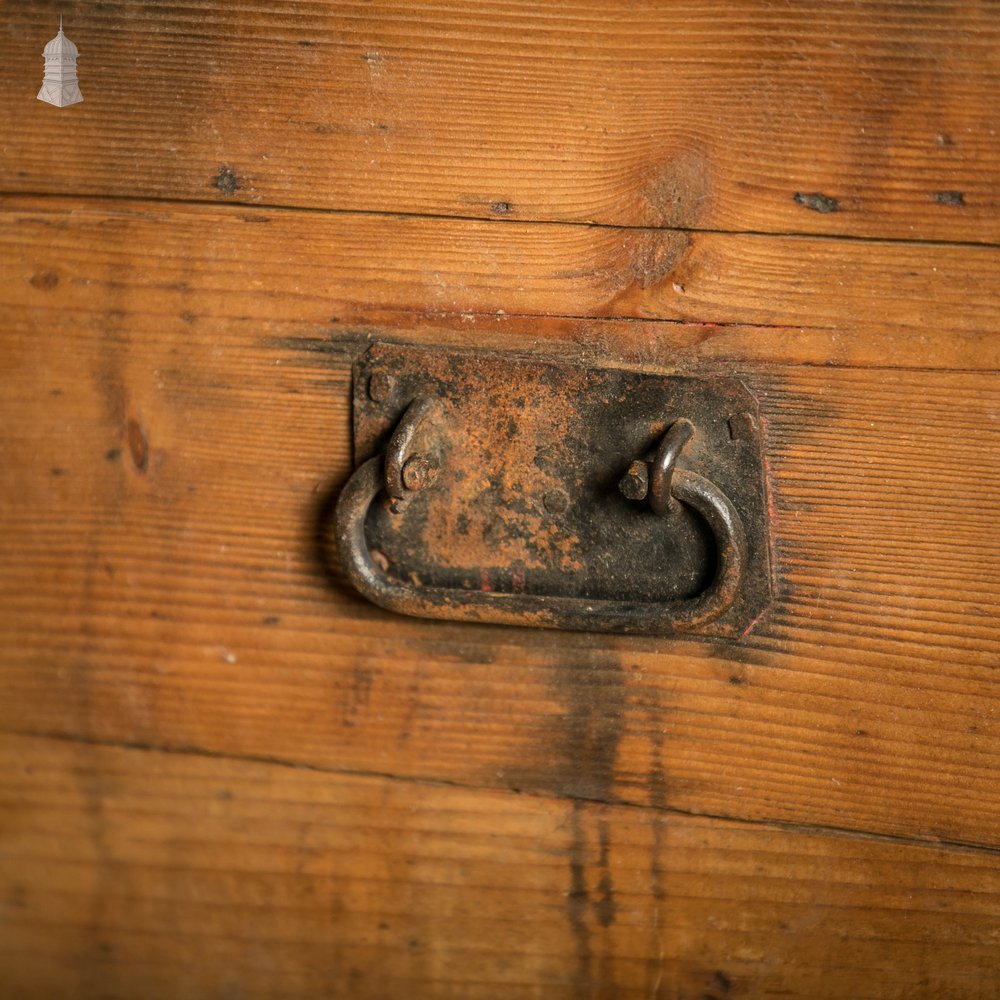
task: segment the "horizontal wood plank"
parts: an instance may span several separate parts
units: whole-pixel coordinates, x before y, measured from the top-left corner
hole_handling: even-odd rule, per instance
[[[393,316],[392,325],[458,322],[472,338],[483,317],[621,318],[655,323],[624,327],[539,324],[526,343],[554,329],[579,350],[660,364],[677,364],[676,349],[693,361],[757,358],[763,361],[1000,370],[1000,270],[994,249],[697,233],[639,232],[567,225],[549,226],[187,206],[79,204],[63,199],[0,199],[0,306],[74,316],[94,332],[118,325],[135,309],[197,325],[225,319],[314,324],[322,335],[335,326],[377,325],[385,311],[414,313],[412,320]]]
[[[227,6],[198,0],[152,5],[124,1],[72,5],[65,10],[67,32],[79,46],[83,103],[60,111],[34,99],[42,78],[41,50],[57,28],[56,12],[44,0],[23,0],[5,7],[6,54],[1,66],[0,191],[194,199],[467,216],[744,231],[799,232],[995,243],[1000,241],[1000,132],[995,109],[1000,80],[1000,21],[989,5],[966,0],[783,3],[543,2],[330,3],[245,3]]]
[[[995,998],[1000,872],[995,855],[703,820],[656,811],[303,771],[259,763],[4,737],[0,747],[0,988],[9,1000],[76,998],[367,997],[568,998],[592,997],[829,998]]]
[[[979,0],[659,3],[588,0],[295,3],[52,4],[28,0],[4,7],[0,161],[0,993],[2,998],[499,997],[1000,999],[1000,718],[1000,532],[1000,211],[1000,19]],[[374,338],[743,380],[762,404],[770,499],[775,601],[741,641],[618,637],[428,622],[389,615],[354,595],[330,560],[330,506],[350,471],[350,364]],[[60,111],[34,99],[58,13],[79,47],[84,103]]]
[[[829,341],[809,341],[806,366],[773,363],[796,349],[785,331],[743,328],[705,357],[690,328],[675,324],[437,314],[426,292],[392,324],[383,310],[408,278],[387,268],[376,307],[366,307],[345,277],[319,288],[280,257],[295,245],[316,274],[348,272],[383,243],[403,248],[413,225],[361,217],[326,241],[248,236],[300,225],[299,212],[260,226],[231,213],[179,212],[176,220],[87,210],[13,214],[3,266],[4,435],[0,443],[0,587],[0,728],[270,758],[320,766],[655,805],[714,815],[799,822],[966,843],[1000,845],[997,792],[998,538],[996,531],[999,378],[975,367],[992,358],[990,342],[938,327],[896,332],[894,368],[843,368],[821,345],[848,344],[847,354],[870,362],[874,332],[855,311]],[[416,341],[556,351],[560,356],[669,367],[675,333],[683,371],[713,371],[721,356],[759,395],[766,416],[778,596],[754,632],[739,644],[569,635],[423,622],[391,616],[361,601],[323,567],[316,534],[322,510],[349,472],[349,362],[379,330]],[[472,237],[449,243],[456,275],[471,272]],[[351,321],[331,322],[339,294],[348,302]],[[985,282],[979,302],[987,310],[998,301]],[[964,372],[932,367],[962,357]]]

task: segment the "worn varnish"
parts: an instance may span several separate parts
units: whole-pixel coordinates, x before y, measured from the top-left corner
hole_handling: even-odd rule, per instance
[[[1000,989],[1000,797],[998,791],[1000,340],[996,91],[1000,24],[984,4],[523,4],[69,5],[65,28],[79,45],[83,104],[59,111],[34,100],[53,11],[36,0],[6,10],[0,203],[0,997],[328,997],[996,998]],[[551,633],[397,618],[359,599],[329,560],[331,506],[352,468],[350,367],[375,339],[745,381],[764,415],[776,594],[757,626],[740,642]]]

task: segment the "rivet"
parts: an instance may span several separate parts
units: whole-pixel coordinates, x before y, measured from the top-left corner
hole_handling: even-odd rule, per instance
[[[753,414],[749,412],[741,412],[730,417],[728,422],[730,438],[733,441],[737,441],[752,440],[756,434],[757,428],[757,423]]]
[[[623,496],[630,500],[639,501],[643,500],[648,496],[649,482],[649,471],[648,464],[641,460],[634,460],[630,465],[628,470],[619,483],[619,489]]]
[[[368,394],[371,400],[378,402],[383,402],[389,399],[392,393],[394,386],[394,382],[391,376],[384,372],[375,372],[370,377],[368,383]]]
[[[408,490],[416,492],[424,489],[433,483],[439,470],[436,460],[431,457],[423,455],[414,455],[405,462],[402,471],[402,480],[404,487]]]

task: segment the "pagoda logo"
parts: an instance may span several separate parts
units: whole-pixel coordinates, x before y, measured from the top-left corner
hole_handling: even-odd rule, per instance
[[[59,107],[63,107],[81,102],[83,98],[79,88],[76,65],[78,54],[78,48],[63,32],[61,17],[58,34],[45,45],[43,52],[45,67],[43,84],[36,98]]]

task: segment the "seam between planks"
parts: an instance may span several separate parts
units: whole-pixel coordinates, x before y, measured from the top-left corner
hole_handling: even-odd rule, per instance
[[[480,223],[515,226],[566,227],[604,230],[675,233],[697,233],[711,235],[804,240],[844,243],[1000,251],[1000,243],[983,241],[959,241],[787,231],[724,229],[697,227],[656,226],[582,220],[539,219],[372,209],[357,207],[320,207],[273,203],[234,201],[221,202],[215,199],[178,198],[142,195],[114,195],[36,191],[0,191],[0,199],[33,199],[69,202],[115,203],[209,207],[239,212],[249,210],[327,215],[367,216],[394,219]]]
[[[658,814],[731,823],[740,826],[813,836],[825,836],[890,845],[1000,858],[1000,846],[946,839],[909,837],[824,824],[799,823],[765,819],[753,819],[668,806],[638,803],[620,799],[545,792],[523,789],[515,790],[448,779],[416,775],[402,775],[370,769],[329,767],[262,754],[229,753],[195,746],[158,745],[139,741],[109,740],[55,731],[3,730],[1,734],[22,738],[49,740],[92,747],[194,757],[271,766],[358,779],[377,779],[419,785],[453,788],[468,791],[518,795],[551,801],[582,802]]]

